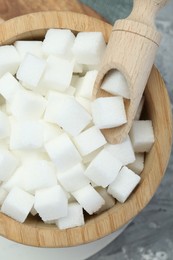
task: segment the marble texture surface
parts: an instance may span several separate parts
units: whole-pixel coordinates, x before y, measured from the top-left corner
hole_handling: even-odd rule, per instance
[[[133,221],[122,235],[101,251],[87,260],[173,260],[173,150],[165,176],[160,186],[152,200],[148,205]],[[156,21],[158,29],[162,32],[163,37],[159,51],[156,60],[156,64],[165,81],[170,97],[172,105],[173,103],[173,24],[173,0],[170,0],[166,7],[164,7],[157,17],[157,21]],[[125,17],[129,14],[132,5],[132,1],[126,0],[121,1],[119,0],[107,0],[103,1],[97,0],[82,0],[82,2],[91,6],[111,23],[113,23],[116,19]]]

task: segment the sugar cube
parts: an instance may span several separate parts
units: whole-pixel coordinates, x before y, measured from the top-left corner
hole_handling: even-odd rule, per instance
[[[120,170],[122,166],[122,164],[119,160],[114,157],[107,151],[103,149],[93,160],[89,165],[85,172],[85,175],[96,184],[103,187],[104,188],[114,181]]]
[[[31,91],[23,90],[24,91],[17,92],[11,104],[11,111],[14,116],[20,119],[30,119],[32,120],[41,118],[45,110],[46,106],[46,99],[40,95],[32,92]]]
[[[69,192],[73,192],[89,184],[90,182],[90,180],[84,175],[85,169],[85,167],[80,163],[79,163],[68,170],[64,172],[57,174],[58,181],[59,181],[62,186],[63,186],[65,190]]]
[[[20,56],[21,60],[23,60],[25,56],[25,55],[29,53],[40,58],[44,57],[43,56],[42,47],[42,43],[43,45],[42,41],[34,41],[28,40],[30,41],[24,40],[19,40],[15,42],[14,45]]]
[[[51,124],[51,123],[46,122],[42,121],[44,129],[44,143],[46,143],[52,139],[53,139],[62,134],[63,132],[63,131],[59,126]]]
[[[90,114],[91,114],[91,101],[85,98],[78,96],[75,97],[77,102]]]
[[[126,114],[124,106],[123,98],[121,97],[106,97],[102,98],[98,98],[94,101],[93,101],[91,106],[92,110],[92,112],[93,120],[96,126],[101,129],[117,127],[127,122]]]
[[[84,131],[74,138],[75,145],[76,145],[78,149],[82,156],[84,156],[103,146],[103,145],[107,143],[106,139],[105,138],[101,132],[97,127],[93,126]]]
[[[75,37],[73,33],[70,30],[66,29],[49,29],[46,34],[43,43],[42,49],[45,55],[47,55],[47,56],[51,54],[61,56],[66,56],[68,57],[71,53],[71,49],[74,43]]]
[[[67,170],[78,163],[81,162],[82,159],[74,144],[73,144],[71,140],[66,133],[61,134],[61,135],[45,144],[45,148],[48,154],[51,159],[55,164],[56,165],[58,170],[62,172]]]
[[[144,152],[149,152],[154,142],[154,134],[153,130],[152,121],[150,120],[139,120],[141,121],[135,120],[137,121],[134,121],[130,131],[130,136],[134,151],[137,153]]]
[[[108,188],[108,193],[110,194],[119,201],[119,202],[124,203],[135,188],[140,181],[141,178],[136,174],[125,166],[121,169],[121,170],[116,178],[113,183],[110,184]]]
[[[27,84],[32,89],[34,89],[38,84],[41,78],[46,67],[46,61],[31,54],[27,54],[20,65],[16,75],[17,79]]]
[[[10,134],[10,124],[8,116],[4,113],[0,111],[0,140],[1,140],[9,136]]]
[[[22,149],[35,149],[42,148],[44,143],[44,129],[42,123],[38,121],[24,120],[26,121],[20,121],[13,123],[12,122],[10,141],[10,148],[11,150]]]
[[[59,229],[64,229],[76,227],[84,225],[84,219],[83,210],[81,206],[76,202],[72,203],[71,202],[68,206],[68,213],[66,217],[60,218],[56,221],[56,225],[57,225]]]
[[[124,76],[120,71],[113,69],[114,70],[110,70],[106,75],[101,86],[101,89],[105,90],[107,92],[112,94],[113,95],[121,96],[127,99],[131,98],[130,97],[130,90],[126,80]]]
[[[43,221],[49,221],[61,218],[67,216],[68,210],[68,203],[67,198],[63,190],[60,185],[56,185],[56,186],[50,188],[39,190],[36,192],[35,196],[35,200],[34,207],[39,214]]]
[[[100,196],[100,194],[90,185],[88,185],[84,187],[72,193],[72,194],[78,202],[84,209],[87,213],[91,215],[95,212],[99,210],[105,203],[104,199]]]
[[[78,86],[77,88],[76,95],[90,100],[92,99],[92,96],[94,85],[98,72],[97,70],[92,70],[94,71],[88,71],[85,75],[79,83],[78,81]]]
[[[25,221],[30,211],[33,206],[34,202],[34,196],[33,196],[25,191],[17,187],[16,187],[12,189],[7,196],[2,205],[1,210],[3,213],[22,223]]]
[[[7,46],[0,46],[0,77],[4,75],[7,72],[12,73],[10,74],[15,75],[19,65],[20,61],[20,57],[14,46],[10,45],[5,45]]]
[[[0,79],[0,93],[6,100],[10,102],[14,97],[14,96],[18,91],[22,90],[22,86],[21,85],[15,78],[11,73],[8,72],[4,74]]]
[[[49,56],[47,60],[47,67],[40,81],[39,86],[39,87],[44,88],[49,90],[51,89],[62,92],[66,91],[70,85],[70,84],[72,77],[74,64],[70,61],[65,59],[53,56]]]
[[[5,181],[9,179],[16,169],[19,163],[17,158],[9,151],[6,149],[0,148],[0,170],[1,168],[0,175],[0,181]]]
[[[129,136],[127,136],[123,142],[118,144],[107,144],[105,147],[105,149],[109,152],[116,158],[121,161],[123,165],[126,165],[134,162],[135,160],[135,156],[131,142]]]
[[[72,50],[73,53],[77,61],[78,62],[82,64],[99,64],[104,53],[105,52],[106,44],[104,40],[103,36],[101,32],[79,32],[76,37],[75,40]]]

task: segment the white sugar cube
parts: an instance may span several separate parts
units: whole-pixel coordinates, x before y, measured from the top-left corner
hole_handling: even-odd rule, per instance
[[[63,172],[67,170],[78,163],[81,162],[82,159],[79,153],[74,145],[70,139],[67,134],[63,133],[63,134],[45,144],[45,148],[48,154],[51,159],[56,165],[58,170]]]
[[[105,189],[101,187],[97,187],[95,188],[96,190],[102,197],[105,201],[105,204],[95,213],[100,214],[102,212],[103,212],[111,208],[115,205],[115,200],[111,195],[107,193],[106,189]]]
[[[45,151],[41,151],[41,149],[39,150],[13,150],[13,153],[20,162],[22,164],[26,162],[28,162],[32,163],[33,160],[47,160],[48,162],[49,158],[46,152]]]
[[[59,109],[59,105],[63,98],[64,99],[68,98],[68,96],[64,94],[53,91],[49,91],[47,95],[47,102],[48,100],[46,110],[44,116],[44,120],[50,123],[52,123],[56,124],[57,122],[56,118],[57,112]]]
[[[77,136],[90,122],[91,121],[91,117],[89,113],[76,101],[74,97],[68,96],[70,97],[61,100],[61,102],[59,102],[58,108],[56,112],[56,123],[61,127],[68,133],[73,136]]]
[[[18,165],[18,160],[11,152],[6,149],[0,148],[0,177],[0,181],[5,181],[9,179],[16,169]]]
[[[23,60],[25,56],[25,55],[29,53],[38,57],[41,58],[43,57],[42,46],[42,41],[30,41],[24,40],[26,41],[21,40],[14,42],[14,45],[20,56],[21,60]]]
[[[0,205],[1,207],[4,201],[7,196],[8,192],[3,188],[0,186]]]
[[[134,162],[128,165],[128,168],[135,172],[137,174],[141,174],[142,170],[143,172],[144,166],[144,153],[137,153],[135,154],[136,158]]]
[[[124,166],[119,173],[115,180],[108,188],[108,193],[109,193],[120,202],[123,203],[124,203],[135,188],[140,181],[141,178],[136,174],[125,166]]]
[[[66,217],[60,218],[56,221],[56,225],[57,225],[59,229],[64,229],[76,227],[84,225],[84,219],[83,210],[81,206],[76,202],[77,203],[70,203],[68,206],[68,213]]]
[[[78,103],[90,114],[91,114],[91,101],[85,98],[78,96],[75,97]]]
[[[134,162],[135,160],[135,156],[131,142],[129,136],[127,136],[123,142],[118,144],[107,144],[105,147],[106,150],[112,154],[112,156],[113,156],[122,162],[123,165],[127,165]]]
[[[53,164],[52,163],[45,160],[35,160],[31,161],[32,160],[25,162],[20,169],[22,182],[21,183],[23,189],[31,193],[35,194],[36,191],[44,188],[48,188],[57,185],[57,181],[55,168]]]
[[[20,65],[16,75],[17,79],[29,85],[31,89],[34,89],[38,84],[41,78],[46,67],[46,61],[31,54],[27,54]]]
[[[103,145],[107,143],[106,139],[105,138],[101,132],[97,127],[93,126],[84,131],[74,138],[75,145],[76,145],[78,149],[82,156],[84,156],[103,146]]]
[[[139,120],[141,116],[144,105],[145,97],[143,96],[140,102],[135,116],[135,120]]]
[[[99,64],[103,55],[105,51],[106,45],[105,41],[101,32],[81,32],[79,33],[78,33],[73,46],[72,51],[77,61],[78,62],[82,64]]]
[[[36,192],[35,196],[35,200],[34,207],[39,214],[43,221],[49,221],[61,218],[67,216],[68,210],[68,203],[67,198],[63,190],[60,185],[56,185],[56,186],[49,188],[40,190]]]
[[[14,97],[14,99],[11,104],[11,111],[14,116],[20,119],[30,119],[34,120],[35,119],[39,119],[43,114],[45,110],[46,106],[46,99],[41,96],[41,95],[31,92],[32,91],[22,90],[24,91],[17,92],[17,93]]]
[[[20,57],[14,46],[10,45],[5,45],[7,46],[0,46],[0,77],[4,75],[7,72],[12,73],[10,74],[15,75],[16,72],[18,68],[20,61]]]
[[[79,163],[68,170],[64,172],[57,174],[57,176],[58,180],[65,190],[69,192],[73,192],[89,184],[90,182],[90,180],[84,175],[85,169],[85,167],[80,163]]]
[[[77,96],[80,96],[87,99],[91,100],[92,98],[92,96],[94,85],[98,72],[97,70],[92,70],[94,71],[88,71],[84,77],[83,78],[78,85],[76,93]]]
[[[142,120],[138,121],[134,121],[132,127],[130,131],[130,136],[134,151],[137,153],[144,152],[149,152],[154,142],[154,134],[153,130],[152,121],[150,120]]]
[[[6,73],[1,77],[0,82],[0,93],[6,100],[10,102],[14,97],[14,96],[18,91],[22,90],[22,86],[21,85],[15,78],[11,73],[8,72]]]
[[[105,97],[103,98],[99,98],[92,102],[92,110],[93,120],[95,124],[98,128],[103,129],[117,127],[126,123],[127,121],[126,114],[124,106],[123,98],[121,97]]]
[[[96,184],[103,187],[104,188],[114,181],[120,170],[122,166],[122,163],[114,157],[108,152],[106,150],[102,150],[93,160],[89,165],[85,172],[85,175]]]
[[[63,133],[63,130],[59,127],[56,125],[51,124],[43,121],[44,133],[44,143],[45,143],[57,137]]]
[[[51,89],[62,92],[66,91],[70,85],[70,84],[72,77],[74,64],[70,61],[65,59],[53,56],[49,56],[47,60],[48,65],[39,84],[39,88],[40,87],[48,90]]]
[[[10,149],[14,150],[17,149],[35,149],[42,148],[44,143],[44,128],[41,122],[37,121],[34,121],[29,120],[25,121],[20,121],[13,123],[12,124],[11,128],[10,145]]]
[[[100,194],[90,185],[88,185],[84,187],[72,193],[72,194],[77,201],[84,209],[87,213],[91,215],[95,212],[99,210],[105,203],[104,199],[100,196]]]
[[[8,116],[4,113],[0,111],[0,139],[3,139],[9,136],[10,134],[10,124]]]
[[[34,202],[34,196],[17,187],[15,187],[15,188],[11,190],[4,201],[3,205],[2,206],[1,211],[5,214],[22,223],[25,221],[30,211],[33,206]]]
[[[14,173],[7,181],[3,182],[2,187],[4,189],[8,192],[10,192],[14,187],[18,187],[22,188],[23,186],[22,187],[23,182],[22,184],[23,179],[22,178],[23,171],[22,169],[24,168],[19,167]]]
[[[105,77],[101,86],[101,89],[105,90],[107,92],[112,94],[113,95],[121,96],[128,99],[130,98],[130,90],[126,80],[123,74],[119,71],[114,69],[115,70],[110,70]]]
[[[47,55],[47,56],[51,54],[61,56],[67,56],[71,53],[71,49],[74,43],[75,37],[73,33],[69,30],[65,29],[49,29],[46,34],[43,43],[42,49],[45,55]]]

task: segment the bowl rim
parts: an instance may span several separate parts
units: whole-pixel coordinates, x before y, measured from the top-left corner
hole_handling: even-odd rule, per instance
[[[145,168],[142,174],[142,181],[128,200],[123,204],[117,203],[115,207],[99,215],[94,215],[88,220],[84,226],[65,230],[60,230],[56,227],[40,223],[38,220],[34,220],[30,218],[23,224],[17,222],[4,214],[0,213],[0,234],[8,239],[27,245],[42,247],[68,247],[88,243],[99,239],[116,231],[132,219],[146,206],[153,196],[159,185],[163,177],[170,157],[172,140],[172,115],[169,97],[164,83],[157,69],[154,66],[149,78],[145,92],[147,102],[152,102],[153,107],[150,116],[157,117],[159,121],[155,119],[153,123],[156,141],[146,159],[146,163]],[[58,11],[47,11],[28,14],[13,18],[1,24],[0,25],[0,45],[10,44],[18,39],[37,39],[44,35],[47,29],[52,28],[68,28],[75,32],[84,31],[102,31],[106,41],[108,41],[112,28],[110,24],[96,18],[90,17],[86,15],[72,12]],[[162,121],[165,122],[166,126],[158,123]],[[157,99],[151,94],[155,93]]]

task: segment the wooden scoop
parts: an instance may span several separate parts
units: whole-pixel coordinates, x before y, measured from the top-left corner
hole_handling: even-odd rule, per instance
[[[125,19],[116,21],[113,27],[112,33],[104,56],[100,68],[95,84],[93,94],[93,98],[109,96],[111,95],[100,89],[103,80],[105,76],[110,70],[115,69],[119,70],[126,78],[130,91],[130,99],[125,101],[125,106],[127,117],[127,123],[119,127],[108,129],[103,129],[102,131],[108,142],[113,144],[121,142],[126,137],[130,130],[132,124],[140,101],[150,74],[158,47],[161,39],[160,34],[156,29],[154,22],[155,16],[159,9],[165,5],[167,1],[165,0],[134,0],[134,5],[131,14]]]

